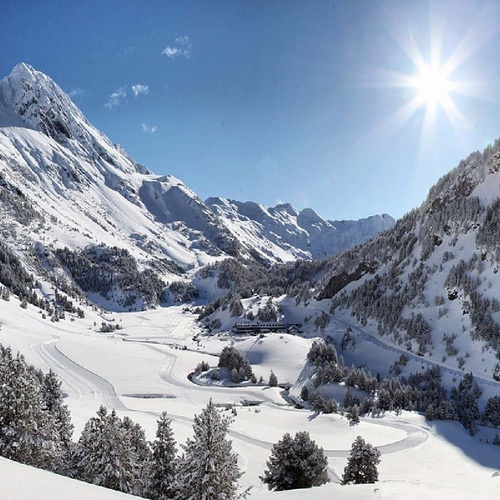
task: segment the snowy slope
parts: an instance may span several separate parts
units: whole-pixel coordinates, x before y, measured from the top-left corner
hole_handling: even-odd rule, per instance
[[[217,363],[216,355],[230,340],[228,336],[201,337],[199,343],[193,340],[194,315],[183,312],[181,307],[109,315],[105,317],[123,325],[121,334],[101,335],[92,324],[100,316],[88,308],[85,318],[57,323],[42,319],[34,307],[20,308],[16,298],[8,302],[0,301],[1,342],[25,354],[27,361],[46,371],[50,368],[61,377],[75,428],[73,439],[77,439],[85,423],[101,404],[116,408],[119,416],[127,415],[144,427],[148,439],[154,439],[157,418],[162,411],[168,411],[178,445],[192,435],[193,416],[199,413],[210,399],[219,404],[236,404],[237,412],[230,427],[230,436],[243,474],[241,488],[252,486],[252,498],[370,498],[374,495],[389,499],[434,497],[472,499],[479,495],[486,499],[496,498],[498,489],[498,448],[470,437],[460,425],[454,422],[426,423],[421,415],[404,412],[399,418],[390,413],[378,418],[362,418],[359,425],[353,426],[340,415],[318,415],[286,404],[279,388],[256,386],[225,387],[216,385],[198,386],[188,380],[187,375],[202,359],[214,367]],[[332,483],[318,488],[288,492],[269,492],[260,480],[274,444],[287,432],[305,431],[326,451]],[[108,491],[0,459],[0,497],[8,499],[126,498],[119,493]],[[292,355],[298,362],[304,357],[309,341],[299,337],[271,335],[262,340],[254,338],[238,341],[238,348],[253,354],[252,368],[265,376],[271,367],[284,380],[294,380],[298,369],[289,362]],[[380,483],[364,486],[339,486],[338,481],[346,462],[351,444],[359,434],[382,451],[382,461],[379,467]],[[241,407],[244,400],[261,401],[258,407]]]
[[[43,500],[87,500],[91,498],[95,500],[131,500],[137,497],[68,478],[1,458],[0,459],[0,498],[7,500],[26,500],[30,499]]]
[[[382,336],[382,341],[414,355],[437,362],[461,373],[471,371],[477,376],[491,379],[500,377],[500,302],[499,252],[500,230],[500,141],[482,152],[473,153],[433,187],[423,205],[406,215],[391,229],[367,243],[333,258],[323,279],[317,284],[316,293],[325,308],[344,321],[349,321],[373,337]]]
[[[33,221],[3,219],[10,227],[13,223],[27,241],[33,240],[45,246],[54,245],[75,248],[101,242],[126,248],[141,262],[164,258],[171,259],[187,268],[202,265],[227,252],[231,254],[231,238],[216,218],[190,190],[179,181],[169,176],[163,177],[156,176],[130,158],[121,147],[113,145],[106,136],[92,126],[68,97],[50,78],[25,64],[18,64],[9,76],[0,81],[0,174],[7,188],[15,187],[27,199],[39,216]],[[1,207],[6,216],[13,207],[4,201]]]

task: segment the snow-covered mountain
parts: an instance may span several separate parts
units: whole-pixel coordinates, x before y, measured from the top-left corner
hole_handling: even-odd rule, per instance
[[[252,202],[242,202],[220,198],[209,198],[205,202],[219,217],[229,231],[252,252],[261,258],[270,260],[279,259],[284,262],[297,259],[315,259],[328,257],[367,240],[380,232],[390,228],[395,224],[395,220],[387,214],[373,216],[355,221],[329,221],[322,218],[309,207],[299,212],[289,204],[280,204],[274,207],[268,207]]]
[[[18,64],[9,76],[0,81],[0,159],[1,165],[3,226],[27,242],[34,241],[43,246],[67,246],[73,249],[93,244],[117,245],[128,250],[142,263],[153,260],[170,259],[186,268],[202,265],[223,254],[236,254],[234,239],[199,198],[180,181],[170,176],[156,176],[140,165],[89,123],[65,93],[48,77],[25,64]],[[29,208],[29,213],[15,209],[21,201]]]
[[[273,446],[285,432],[309,431],[328,454],[331,480],[338,483],[353,438],[362,434],[382,451],[380,492],[390,498],[415,495],[415,484],[423,498],[439,492],[464,498],[496,498],[497,449],[491,444],[497,429],[481,429],[481,444],[452,422],[428,423],[417,415],[366,417],[355,427],[344,416],[315,414],[285,404],[283,388],[251,383],[229,387],[216,383],[197,385],[186,375],[199,365],[217,366],[221,349],[228,345],[227,329],[241,318],[302,323],[302,333],[233,338],[262,381],[273,372],[283,385],[292,385],[289,395],[301,399],[310,371],[308,354],[316,336],[335,343],[347,366],[352,363],[385,375],[411,369],[421,376],[425,368],[440,366],[449,388],[469,369],[487,392],[482,399],[496,394],[500,377],[500,283],[498,272],[500,260],[500,141],[482,153],[474,153],[434,187],[423,205],[398,221],[394,227],[388,215],[359,221],[325,221],[308,208],[299,213],[288,204],[272,208],[214,198],[204,202],[180,181],[170,176],[155,176],[89,124],[65,94],[50,79],[26,65],[19,65],[0,85],[0,321],[3,344],[21,352],[37,368],[52,368],[61,378],[78,433],[101,404],[115,408],[120,415],[129,411],[146,428],[148,440],[154,437],[157,416],[167,407],[179,440],[192,436],[186,425],[210,398],[220,406],[263,403],[253,411],[237,411],[231,432],[244,474],[242,484],[264,499],[282,495],[264,491],[260,478]],[[105,313],[84,303],[76,311],[60,291],[48,288],[44,272],[61,291],[64,279],[72,275],[74,285],[104,296],[110,286],[137,287],[148,298],[162,286],[147,270],[152,269],[165,279],[180,279],[183,270],[219,262],[199,270],[195,280],[224,294],[202,312],[212,330],[226,330],[221,336],[205,335],[188,307],[151,308],[147,311]],[[119,493],[107,493],[3,460],[0,496],[7,498],[53,498],[58,494],[82,498],[94,495],[118,499]],[[347,492],[357,498],[373,495],[373,485],[354,487],[337,484],[314,489],[309,496],[322,499]],[[387,231],[339,255],[317,261],[293,259],[326,256],[379,228]],[[363,393],[352,378],[350,384],[335,384],[333,397],[346,399],[348,388]],[[290,261],[269,271],[257,262]],[[177,284],[176,291],[187,296],[191,290]],[[308,496],[304,489],[285,497]],[[403,397],[396,378],[394,394]],[[382,390],[376,396],[381,405]]]
[[[27,264],[33,267],[32,248],[36,249],[37,257],[50,257],[55,250],[66,247],[74,251],[94,245],[114,246],[127,250],[142,268],[153,268],[168,280],[180,271],[194,269],[227,257],[254,258],[272,263],[332,254],[391,225],[392,219],[387,216],[370,218],[370,222],[365,221],[339,224],[343,229],[335,229],[335,224],[321,219],[310,210],[298,213],[289,206],[267,209],[254,204],[239,204],[211,198],[207,204],[179,180],[171,176],[158,176],[136,162],[119,146],[114,144],[88,121],[61,88],[47,76],[22,62],[0,84],[0,230],[4,241],[13,246]],[[239,206],[258,207],[263,215],[249,216],[251,209],[244,210]],[[56,266],[50,271],[65,274],[67,266]]]
[[[384,341],[458,370],[469,370],[486,377],[500,379],[500,280],[498,271],[500,263],[500,142],[472,154],[438,182],[430,191],[424,203],[398,221],[394,227],[366,243],[332,258],[316,287],[317,299],[330,301],[330,311],[336,315],[347,312],[353,315],[364,329],[384,337]]]

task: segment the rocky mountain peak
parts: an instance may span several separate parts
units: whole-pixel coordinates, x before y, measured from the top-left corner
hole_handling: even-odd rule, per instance
[[[84,116],[57,84],[49,77],[25,63],[20,63],[14,67],[9,76],[0,81],[0,86],[5,104],[10,105],[22,119],[25,124],[60,142],[73,138],[78,135],[78,123],[89,125]]]

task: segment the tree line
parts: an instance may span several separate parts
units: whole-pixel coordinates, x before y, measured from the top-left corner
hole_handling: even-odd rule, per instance
[[[437,365],[423,372],[413,373],[407,377],[387,378],[382,379],[379,375],[375,376],[361,367],[345,367],[342,356],[338,354],[334,346],[322,340],[315,340],[312,345],[307,357],[310,368],[309,377],[301,392],[301,399],[311,405],[312,409],[318,412],[331,413],[337,412],[340,403],[344,411],[356,420],[356,414],[379,414],[386,411],[397,411],[405,410],[422,412],[428,420],[458,420],[474,436],[477,432],[478,423],[500,428],[500,396],[493,396],[488,399],[482,415],[478,403],[482,393],[472,373],[465,374],[458,384],[449,391],[441,385],[441,370]],[[318,390],[322,385],[344,382],[348,389],[342,402],[327,399]],[[397,374],[400,366],[404,366],[409,359],[403,355],[390,369]]]

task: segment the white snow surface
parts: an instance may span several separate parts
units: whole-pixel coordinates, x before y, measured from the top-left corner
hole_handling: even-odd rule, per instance
[[[217,214],[229,231],[248,247],[265,259],[285,262],[297,259],[316,259],[328,257],[367,240],[380,232],[390,228],[395,224],[395,220],[387,214],[373,216],[355,221],[329,221],[322,218],[309,207],[299,212],[288,203],[278,205],[274,207],[268,207],[252,202],[242,202],[216,197],[206,199],[206,203]]]
[[[144,426],[148,438],[153,440],[158,416],[165,409],[171,417],[178,444],[191,435],[193,418],[211,398],[216,404],[238,406],[230,434],[243,473],[241,488],[252,486],[252,496],[267,498],[401,498],[498,498],[498,448],[484,443],[495,434],[482,428],[477,438],[470,438],[458,423],[426,424],[421,416],[409,413],[364,419],[354,428],[340,415],[319,415],[290,406],[283,389],[250,384],[194,383],[187,378],[201,360],[215,368],[221,348],[232,342],[247,355],[257,376],[267,380],[272,369],[281,384],[292,384],[290,395],[297,397],[304,382],[305,357],[312,341],[319,335],[329,336],[338,344],[348,326],[352,327],[357,346],[342,352],[347,365],[368,363],[371,370],[385,375],[402,353],[409,354],[408,371],[422,370],[437,364],[442,368],[444,382],[450,386],[465,370],[458,370],[456,358],[444,358],[444,346],[437,334],[455,329],[469,329],[471,320],[461,311],[462,298],[448,305],[447,313],[440,317],[436,307],[421,308],[426,320],[434,325],[434,351],[421,357],[377,334],[377,324],[358,325],[347,311],[336,316],[322,333],[312,327],[315,317],[329,309],[329,301],[311,301],[307,307],[296,307],[293,301],[280,300],[285,321],[298,322],[310,318],[302,337],[285,334],[232,338],[227,332],[211,337],[202,335],[193,315],[176,306],[140,312],[101,313],[84,306],[86,318],[51,323],[32,305],[23,310],[14,296],[9,302],[0,301],[0,342],[22,352],[29,362],[45,371],[51,368],[61,377],[75,428],[74,440],[102,403]],[[272,262],[327,255],[340,234],[367,236],[370,227],[385,229],[393,223],[386,215],[361,225],[345,221],[325,221],[309,208],[299,213],[287,203],[270,209],[257,204],[209,198],[205,204],[177,178],[153,175],[97,131],[51,79],[22,63],[0,85],[0,182],[7,182],[28,199],[41,216],[26,225],[16,221],[4,206],[1,210],[1,235],[27,264],[34,243],[41,253],[44,249],[67,246],[73,249],[100,243],[128,249],[144,267],[154,259],[170,258],[190,270],[227,256],[223,247],[236,239],[244,256],[251,251]],[[258,478],[262,475],[273,444],[286,432],[294,433],[306,429],[327,453],[332,484],[309,490],[278,493],[268,491]],[[0,498],[116,498],[124,496],[0,459]],[[351,443],[359,434],[382,451],[378,484],[363,486],[339,486]],[[481,402],[498,392],[499,384],[490,378],[494,360],[490,352],[483,352],[481,343],[462,345],[457,338],[456,347],[468,352],[465,369],[472,371],[484,392]],[[443,291],[444,280],[453,262],[443,262],[443,252],[452,245],[448,237],[428,261],[444,267],[426,285],[424,296],[429,303]],[[486,205],[498,194],[499,169],[486,173],[480,161],[471,175],[477,180],[474,191]],[[500,295],[500,285],[491,266],[482,274],[482,292],[491,298]],[[474,232],[458,235],[452,246],[467,255],[474,249]],[[97,326],[103,321],[120,324],[123,328],[111,334],[98,333]],[[452,183],[449,192],[443,190],[443,201],[454,195]],[[258,407],[240,406],[249,401],[261,403]],[[230,327],[228,315],[222,318],[226,330]]]
[[[221,405],[236,405],[237,413],[230,427],[230,436],[242,470],[241,489],[252,485],[252,498],[370,498],[374,495],[394,499],[404,494],[409,498],[478,498],[496,498],[498,489],[498,448],[471,438],[458,423],[427,424],[420,415],[405,412],[400,416],[388,414],[380,418],[362,418],[359,426],[351,426],[341,415],[317,415],[306,409],[298,409],[286,403],[281,389],[249,384],[232,387],[221,385],[195,385],[186,377],[200,361],[205,360],[214,368],[218,363],[217,354],[232,340],[252,361],[252,368],[266,376],[271,368],[284,382],[298,379],[309,346],[313,339],[275,334],[259,339],[255,337],[231,339],[229,334],[201,336],[193,314],[177,306],[133,313],[107,313],[103,316],[88,308],[85,318],[51,323],[30,305],[25,309],[20,308],[18,299],[13,298],[8,302],[0,301],[0,342],[22,352],[30,363],[46,371],[51,367],[61,378],[75,428],[74,440],[101,404],[115,408],[120,416],[128,415],[144,427],[148,439],[153,439],[159,414],[165,410],[170,414],[177,442],[182,444],[192,433],[193,416],[201,411],[210,399]],[[327,454],[332,483],[312,489],[278,493],[269,491],[260,481],[273,445],[287,432],[294,433],[305,429]],[[3,460],[0,464],[0,498],[51,500],[55,498],[118,498],[122,495]],[[341,486],[337,484],[345,466],[351,445],[358,434],[382,451],[378,483],[366,486]],[[123,329],[111,334],[99,333],[93,323],[103,320],[120,323]],[[246,401],[261,401],[257,407],[240,406]]]

